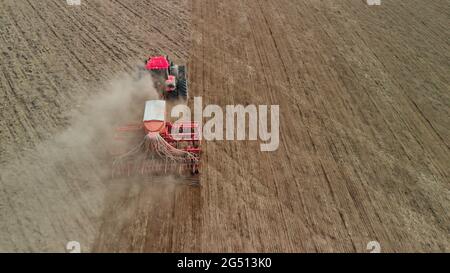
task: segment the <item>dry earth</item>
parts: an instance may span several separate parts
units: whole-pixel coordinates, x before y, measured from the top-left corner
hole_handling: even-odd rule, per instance
[[[366,252],[367,242],[377,240],[385,252],[450,251],[450,77],[450,1],[382,0],[382,6],[368,6],[361,0],[336,1],[328,0],[230,0],[154,1],[134,0],[84,0],[81,7],[71,7],[61,0],[36,1],[4,0],[0,4],[0,251],[65,251],[67,241],[80,241],[83,251],[116,252],[210,252],[214,251],[311,252]],[[147,56],[162,53],[170,54],[175,61],[189,63],[191,94],[203,97],[204,104],[264,104],[280,106],[280,148],[275,152],[260,152],[258,142],[241,141],[203,142],[202,187],[181,186],[172,178],[157,179],[111,180],[101,151],[107,142],[103,125],[111,121],[103,117],[117,112],[113,106],[123,107],[121,93],[139,91],[143,87],[122,76]]]

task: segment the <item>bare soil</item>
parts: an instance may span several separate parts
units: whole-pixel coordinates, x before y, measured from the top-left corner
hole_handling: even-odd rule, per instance
[[[381,6],[367,6],[364,1],[268,0],[191,0],[148,0],[82,1],[82,7],[69,6],[61,0],[38,1],[7,0],[0,2],[0,252],[30,251],[65,252],[67,241],[80,241],[83,252],[367,252],[368,241],[379,241],[383,252],[450,252],[450,91],[450,1],[398,1],[382,0]],[[144,88],[131,82],[123,73],[130,72],[149,55],[169,54],[175,62],[188,64],[191,95],[202,96],[204,104],[263,104],[280,106],[280,148],[275,152],[260,152],[258,142],[246,141],[203,142],[201,188],[180,184],[175,178],[111,179],[103,151],[107,145],[109,117],[120,117],[122,102],[131,100],[120,96],[121,92],[138,92]]]

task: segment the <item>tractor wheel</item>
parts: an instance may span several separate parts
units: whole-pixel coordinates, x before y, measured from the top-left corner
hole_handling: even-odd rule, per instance
[[[188,99],[188,88],[186,79],[183,78],[178,81],[177,87],[177,91],[178,95],[181,99],[186,100]]]
[[[181,78],[185,78],[183,79],[187,78],[186,67],[185,65],[181,65],[179,66],[178,67],[178,76]]]

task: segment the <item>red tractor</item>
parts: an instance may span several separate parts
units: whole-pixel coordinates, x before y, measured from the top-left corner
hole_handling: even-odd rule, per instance
[[[197,184],[199,179],[200,157],[201,152],[199,134],[199,125],[195,122],[180,122],[172,123],[166,119],[166,101],[173,99],[187,101],[188,93],[185,66],[174,65],[166,56],[158,56],[147,59],[144,72],[149,71],[152,77],[156,88],[161,96],[161,100],[149,100],[145,102],[144,115],[142,121],[128,124],[118,127],[114,135],[115,144],[111,149],[113,160],[112,173],[113,177],[133,176],[178,175]]]
[[[150,72],[156,89],[164,100],[180,99],[184,101],[188,100],[188,90],[187,79],[186,66],[182,65],[177,65],[170,61],[168,56],[158,56],[149,58],[145,62],[145,69]]]

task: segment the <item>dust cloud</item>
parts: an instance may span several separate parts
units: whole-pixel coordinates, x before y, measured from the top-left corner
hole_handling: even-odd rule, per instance
[[[26,151],[15,159],[0,167],[0,184],[2,188],[0,195],[0,204],[8,204],[9,210],[0,208],[0,228],[4,231],[0,235],[0,251],[65,251],[65,243],[72,240],[79,241],[83,249],[91,249],[103,222],[102,214],[112,214],[109,210],[122,195],[122,191],[129,193],[136,189],[149,186],[141,185],[152,178],[144,180],[132,179],[111,180],[111,162],[108,150],[113,141],[115,127],[124,123],[141,121],[146,100],[159,98],[149,75],[137,79],[127,74],[115,77],[114,79],[98,88],[93,88],[92,95],[84,104],[78,107],[74,104],[70,125],[55,137],[39,144],[34,148]],[[165,193],[172,191],[174,185],[154,187]],[[117,216],[126,219],[132,217],[133,213],[127,210]],[[175,179],[164,178],[165,183]],[[145,201],[151,201],[151,197]]]

